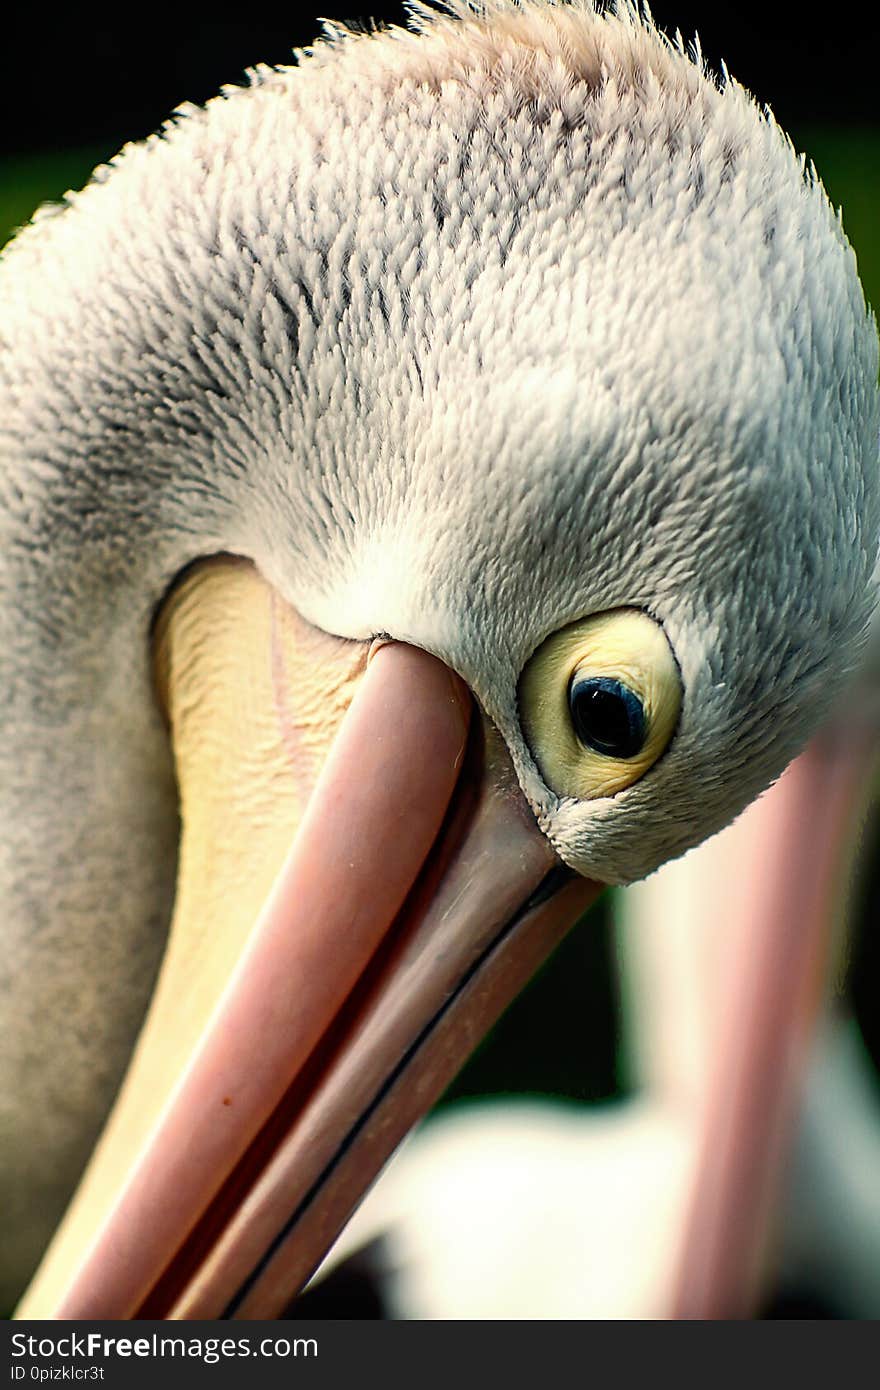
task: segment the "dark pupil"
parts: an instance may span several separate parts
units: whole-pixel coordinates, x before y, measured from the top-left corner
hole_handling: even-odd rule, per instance
[[[613,678],[594,677],[576,680],[571,687],[569,696],[571,715],[575,732],[581,743],[605,755],[620,758],[629,758],[638,753],[644,745],[646,734],[646,723],[644,709],[640,700],[629,688]]]

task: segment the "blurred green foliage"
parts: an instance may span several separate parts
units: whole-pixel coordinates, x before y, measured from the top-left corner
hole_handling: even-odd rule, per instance
[[[844,227],[857,253],[860,274],[867,298],[880,315],[880,127],[840,128],[807,126],[792,133],[796,148],[804,151],[813,162],[835,207],[842,207]]]
[[[87,182],[94,167],[113,154],[113,149],[92,148],[43,154],[4,160],[0,168],[0,244],[6,241],[16,229],[28,221],[37,207],[47,201],[57,201],[69,190],[79,189]]]

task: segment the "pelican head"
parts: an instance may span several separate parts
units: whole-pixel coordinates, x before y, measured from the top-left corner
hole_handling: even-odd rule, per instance
[[[630,5],[454,0],[443,13],[413,6],[409,28],[354,35],[334,27],[290,69],[263,69],[98,170],[91,184],[18,234],[0,272],[4,538],[0,575],[9,697],[4,710],[2,886],[11,904],[5,964],[18,975],[11,1030],[30,1105],[18,1104],[4,1162],[20,1175],[22,1230],[61,1207],[99,1129],[147,1001],[174,898],[174,926],[156,997],[115,1116],[26,1309],[69,1314],[275,1312],[293,1290],[281,1246],[300,1239],[297,1280],[307,1276],[399,1134],[380,1106],[400,1102],[406,1128],[562,928],[522,944],[529,922],[570,921],[602,884],[635,880],[722,826],[781,771],[821,719],[854,664],[873,604],[879,521],[877,339],[845,235],[820,185],[773,121],[733,80],[717,81]],[[446,1029],[419,1084],[406,1068],[441,1013]],[[330,1171],[345,1191],[332,1211],[315,1200]],[[468,935],[446,978],[449,920]],[[474,998],[467,1022],[446,1007],[464,988]],[[440,1001],[412,1005],[430,974]],[[357,1051],[363,1100],[344,1068]],[[286,1148],[289,1125],[306,1127],[295,1155]],[[401,1036],[376,1042],[393,1013]]]

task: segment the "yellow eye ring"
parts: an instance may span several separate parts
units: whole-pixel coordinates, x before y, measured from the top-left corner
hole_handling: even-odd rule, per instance
[[[519,704],[523,731],[546,784],[558,795],[586,799],[609,796],[628,787],[644,775],[666,749],[677,724],[681,703],[681,682],[675,659],[663,629],[645,613],[634,609],[620,609],[588,617],[550,636],[530,658],[519,681]]]

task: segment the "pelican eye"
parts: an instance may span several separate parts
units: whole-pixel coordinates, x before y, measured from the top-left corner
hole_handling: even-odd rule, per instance
[[[662,627],[645,613],[632,609],[620,609],[587,617],[549,636],[525,665],[519,684],[519,706],[523,732],[547,786],[561,796],[589,799],[614,795],[640,779],[668,747],[677,723],[681,704],[681,685],[677,664]]]
[[[570,685],[569,704],[573,726],[578,739],[584,746],[607,756],[620,759],[630,758],[639,753],[644,744],[647,732],[644,708],[640,699],[620,681],[609,677],[592,677],[584,679],[575,676]]]

